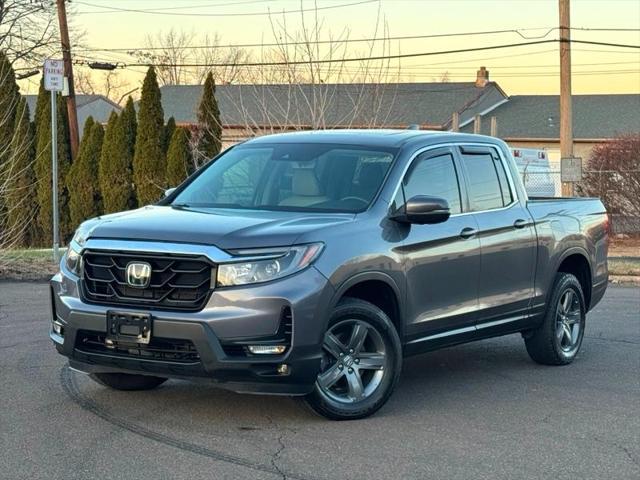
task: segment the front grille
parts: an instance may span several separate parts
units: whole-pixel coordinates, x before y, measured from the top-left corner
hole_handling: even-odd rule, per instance
[[[81,352],[99,354],[114,357],[121,357],[191,364],[200,362],[200,358],[194,344],[190,340],[180,339],[152,338],[149,344],[142,344],[123,342],[115,342],[107,347],[105,333],[80,330],[76,337],[76,349]]]
[[[89,250],[83,254],[82,294],[85,301],[97,304],[136,307],[143,307],[147,309],[180,310],[195,311],[203,308],[211,291],[213,267],[204,257],[113,252]],[[139,288],[128,286],[126,279],[126,268],[129,262],[145,262],[151,265],[151,278],[148,288]]]

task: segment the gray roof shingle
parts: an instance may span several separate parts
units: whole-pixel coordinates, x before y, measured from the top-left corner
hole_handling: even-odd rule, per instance
[[[303,126],[322,125],[335,127],[340,126],[405,126],[411,124],[438,126],[446,123],[454,110],[461,111],[480,102],[490,95],[504,98],[502,91],[493,82],[480,89],[473,82],[455,83],[427,83],[286,85],[218,85],[215,90],[224,126],[234,125],[267,126],[296,125]],[[162,102],[166,120],[173,115],[177,123],[195,123],[203,87],[199,85],[161,86]]]
[[[575,139],[601,139],[612,138],[621,134],[640,132],[640,94],[596,94],[594,95],[573,95],[573,131]],[[559,95],[516,95],[510,97],[508,102],[504,103],[485,115],[482,122],[482,134],[489,134],[490,125],[489,118],[494,115],[497,120],[497,134],[501,138],[559,139]],[[472,122],[460,130],[467,132],[474,131]]]

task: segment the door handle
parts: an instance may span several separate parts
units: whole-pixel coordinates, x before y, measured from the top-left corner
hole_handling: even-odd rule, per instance
[[[465,227],[460,233],[460,237],[464,239],[466,239],[470,238],[474,236],[478,233],[477,229],[470,227]]]
[[[523,219],[518,219],[513,223],[514,228],[521,229],[527,226],[527,221]]]

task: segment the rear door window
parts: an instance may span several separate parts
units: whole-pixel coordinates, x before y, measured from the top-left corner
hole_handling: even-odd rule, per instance
[[[462,153],[461,157],[467,173],[469,189],[468,193],[472,211],[479,211],[490,210],[503,207],[512,203],[513,199],[504,167],[498,157],[493,155],[489,152],[485,153]]]

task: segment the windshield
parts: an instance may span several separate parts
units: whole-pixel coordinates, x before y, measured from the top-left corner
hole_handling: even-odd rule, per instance
[[[316,212],[359,212],[367,208],[379,190],[396,153],[396,149],[375,148],[360,146],[325,144],[288,144],[244,145],[233,148],[210,165],[179,193],[172,203],[173,206],[192,207],[213,207],[243,209],[287,210]]]

